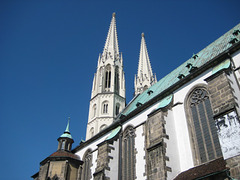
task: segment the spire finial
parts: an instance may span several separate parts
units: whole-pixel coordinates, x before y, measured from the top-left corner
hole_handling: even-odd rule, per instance
[[[67,126],[65,132],[70,132],[69,129],[70,117],[68,117],[68,121]]]
[[[112,17],[114,17],[115,19],[116,14],[117,13],[113,12]]]
[[[141,36],[144,37],[144,33],[142,32]]]
[[[68,117],[68,122],[66,128],[64,132],[60,137],[67,137],[71,139],[72,139],[72,137],[69,129],[70,117]]]

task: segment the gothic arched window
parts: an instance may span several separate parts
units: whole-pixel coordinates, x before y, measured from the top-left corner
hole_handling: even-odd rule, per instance
[[[109,90],[111,85],[111,66],[109,65],[106,66],[105,75],[105,90]]]
[[[90,169],[92,165],[92,157],[91,150],[89,150],[86,152],[85,153],[83,157],[83,166],[82,173],[81,178],[82,176],[81,180],[90,180],[91,178],[91,169]]]
[[[135,135],[134,128],[130,126],[123,132],[122,141],[122,179],[133,180],[135,179],[135,153],[134,149],[135,141]]]
[[[188,99],[187,106],[188,113],[189,117],[189,123],[190,133],[192,140],[192,145],[194,153],[195,158],[195,164],[201,164],[222,156],[222,154],[218,138],[217,131],[213,117],[213,114],[212,109],[207,90],[204,88],[195,88],[191,93]]]
[[[119,69],[117,66],[115,69],[115,92],[118,93],[119,93]]]

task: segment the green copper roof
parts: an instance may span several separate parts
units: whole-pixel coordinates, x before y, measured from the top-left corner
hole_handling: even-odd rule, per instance
[[[112,130],[111,134],[108,136],[106,140],[110,140],[111,139],[117,135],[121,129],[121,126],[118,126],[116,129]]]
[[[157,108],[159,109],[160,108],[166,107],[169,103],[170,105],[170,103],[172,100],[173,95],[170,95],[166,97],[159,102],[161,103],[159,103]]]
[[[66,129],[62,135],[59,137],[66,137],[72,139],[73,139],[71,135],[69,129],[69,125],[70,119],[69,117],[68,122],[66,128]]]
[[[197,68],[198,68],[209,62],[211,60],[216,57],[223,52],[228,49],[234,44],[230,43],[231,39],[234,35],[233,33],[234,33],[236,29],[240,29],[240,24],[239,24],[218,39],[196,54],[181,65],[170,73],[164,77],[155,84],[138,96],[132,101],[127,106],[122,113],[123,115],[127,115],[143,104],[147,103],[149,101],[176,83],[181,80],[177,77],[181,74],[185,77],[189,75],[190,74],[190,70],[188,65],[191,64],[192,67]],[[152,91],[152,94],[147,92]],[[240,36],[239,34],[235,36]]]
[[[226,60],[213,68],[212,70],[212,74],[214,74],[219,71],[223,69],[226,69],[230,67],[230,63],[231,64],[229,59]]]

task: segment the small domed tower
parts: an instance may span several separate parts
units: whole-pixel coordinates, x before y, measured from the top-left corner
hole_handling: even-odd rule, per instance
[[[72,145],[74,142],[74,141],[69,130],[69,123],[70,119],[69,117],[66,129],[62,135],[57,139],[59,143],[58,146],[58,151],[61,150],[67,151],[71,151]]]
[[[80,157],[71,152],[72,145],[74,141],[70,133],[69,128],[69,119],[67,125],[65,132],[58,138],[58,146],[57,151],[52,154],[41,162],[40,163],[40,168],[39,172],[33,175],[32,177],[34,180],[38,180],[67,179],[79,179],[81,175],[81,166],[83,163],[80,159]]]

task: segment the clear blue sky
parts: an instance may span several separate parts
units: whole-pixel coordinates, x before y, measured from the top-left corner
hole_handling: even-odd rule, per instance
[[[57,147],[57,139],[65,129],[68,117],[71,116],[70,130],[75,141],[73,147],[77,146],[82,138],[85,139],[85,129],[88,117],[88,111],[93,75],[96,70],[98,55],[102,52],[113,12],[116,12],[118,38],[120,50],[123,54],[126,85],[127,103],[131,100],[133,93],[134,76],[137,72],[141,33],[144,31],[153,72],[157,74],[158,80],[205,47],[240,22],[239,0],[218,0],[212,1],[208,0],[194,1],[177,0],[161,1],[154,0],[150,1],[129,1],[125,0],[121,1],[74,1],[50,0],[46,1],[24,0],[20,1],[2,0],[0,4],[0,109],[1,128],[0,133],[2,139],[0,144],[1,160],[0,166],[2,179],[6,180],[27,179],[39,170],[39,162],[55,151]]]

